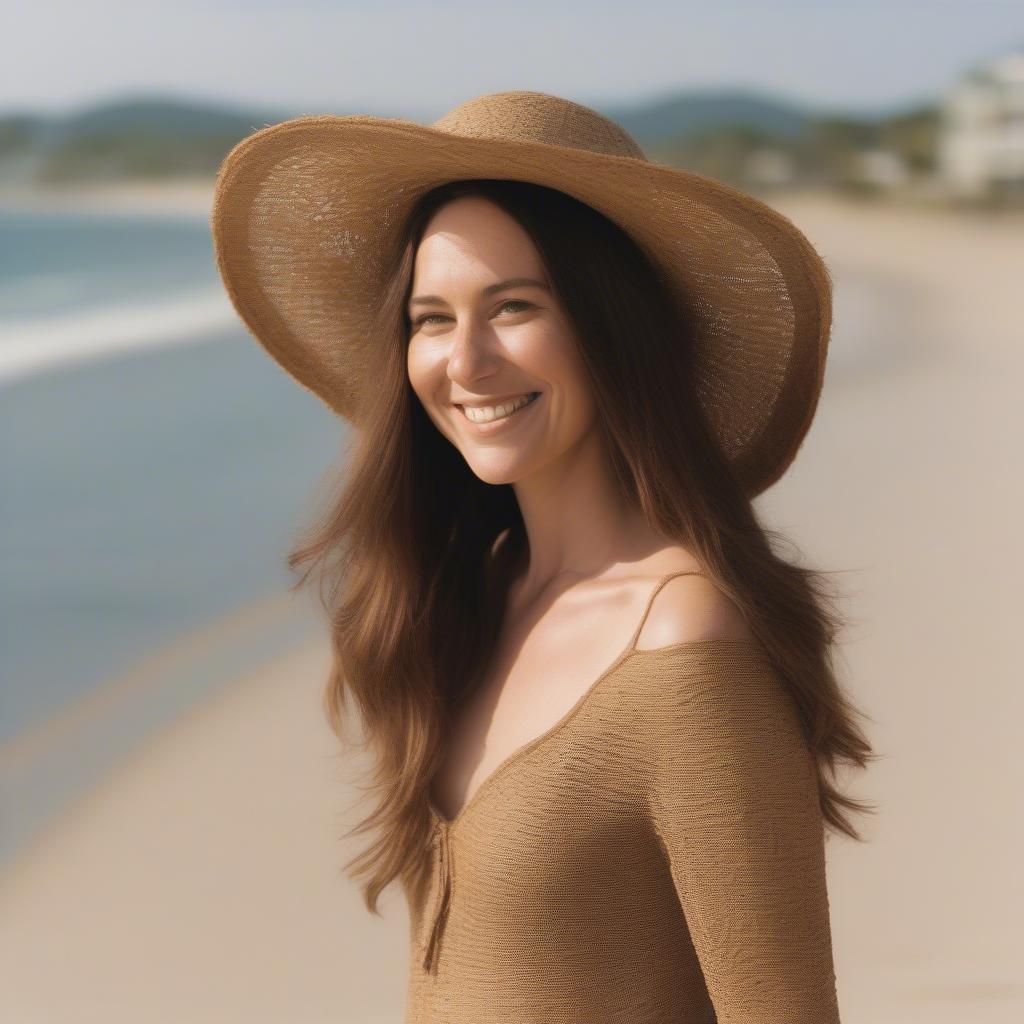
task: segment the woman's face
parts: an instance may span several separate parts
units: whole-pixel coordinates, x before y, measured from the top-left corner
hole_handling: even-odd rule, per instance
[[[542,262],[527,232],[500,208],[479,197],[464,197],[452,201],[434,214],[416,252],[408,312],[411,324],[407,360],[409,382],[434,424],[460,451],[475,474],[488,483],[514,483],[551,466],[589,434],[596,410],[571,338],[571,325],[549,287]],[[519,405],[534,396],[528,404],[506,416],[510,404]],[[538,283],[510,283],[516,279],[531,279]]]

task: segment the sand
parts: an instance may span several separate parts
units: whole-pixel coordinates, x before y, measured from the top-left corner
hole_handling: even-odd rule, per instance
[[[114,181],[91,184],[77,184],[54,185],[42,188],[7,183],[0,185],[0,207],[27,209],[124,213],[134,215],[204,217],[212,207],[214,180],[205,177],[177,179],[173,182]]]
[[[1022,819],[1019,809],[1020,672],[1016,647],[1021,560],[1020,388],[1023,366],[1019,281],[1024,245],[1021,217],[936,213],[794,197],[775,204],[804,229],[831,266],[837,290],[836,362],[850,371],[829,376],[814,425],[791,471],[757,502],[764,522],[791,538],[801,561],[836,573],[853,623],[840,654],[840,671],[882,760],[845,782],[851,792],[880,806],[877,817],[858,820],[867,841],[828,840],[829,882],[839,995],[845,1024],[983,1024],[1021,1019],[1024,1001],[1020,955]],[[125,1021],[401,1021],[406,967],[406,915],[396,891],[385,897],[384,919],[370,917],[339,867],[366,842],[339,839],[354,820],[353,762],[341,762],[318,705],[329,652],[318,644],[237,681],[159,736],[53,826],[0,878],[0,987],[4,1019],[18,1022]]]

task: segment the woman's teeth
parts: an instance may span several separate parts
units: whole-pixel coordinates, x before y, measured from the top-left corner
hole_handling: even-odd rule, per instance
[[[482,407],[461,407],[464,414],[471,422],[484,423],[507,417],[530,403],[539,397],[539,393],[531,393],[513,401],[496,406]]]

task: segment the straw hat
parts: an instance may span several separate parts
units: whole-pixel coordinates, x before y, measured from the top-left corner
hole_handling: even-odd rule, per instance
[[[695,386],[704,411],[725,452],[752,497],[774,483],[791,463],[814,415],[822,385],[831,318],[831,280],[821,257],[791,221],[754,197],[714,179],[651,161],[622,127],[588,107],[543,92],[515,91],[484,95],[463,103],[428,127],[407,120],[360,116],[303,116],[255,131],[231,149],[219,169],[210,223],[217,264],[231,300],[248,329],[285,370],[339,414],[357,424],[359,394],[368,386],[365,353],[374,342],[375,306],[403,223],[416,200],[432,187],[460,178],[521,179],[557,189],[590,205],[625,230],[664,272],[672,291],[696,319]]]

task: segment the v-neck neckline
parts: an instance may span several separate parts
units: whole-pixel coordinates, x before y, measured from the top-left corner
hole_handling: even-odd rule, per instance
[[[655,597],[670,579],[683,575],[708,575],[701,570],[690,569],[673,571],[662,576],[656,583],[648,597],[639,621],[626,647],[584,692],[572,707],[551,726],[510,753],[484,778],[453,818],[447,818],[436,806],[428,790],[427,797],[428,809],[438,827],[449,832],[457,828],[486,792],[499,778],[527,754],[552,739],[580,712],[603,683],[634,656],[666,653],[695,647],[722,639],[757,643],[752,637],[707,638],[685,641],[656,648],[637,648],[636,644],[642,631]]]
[[[579,712],[601,683],[630,658],[634,653],[643,653],[636,649],[626,648],[615,660],[587,689],[573,706],[555,723],[540,734],[514,750],[489,773],[466,801],[454,818],[449,819],[439,811],[432,798],[428,800],[430,810],[441,826],[450,830],[457,826],[491,783],[514,763],[533,749],[554,736],[563,727]]]

